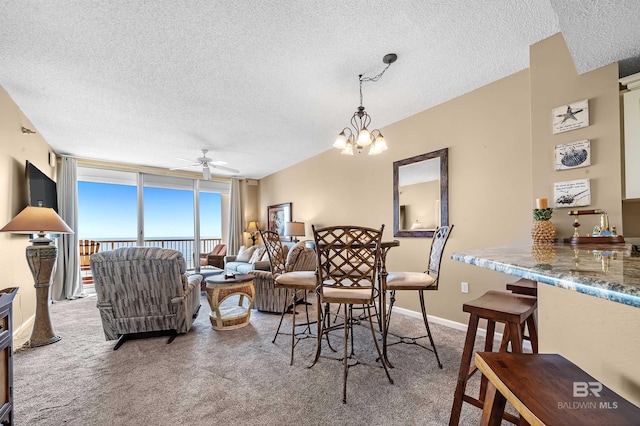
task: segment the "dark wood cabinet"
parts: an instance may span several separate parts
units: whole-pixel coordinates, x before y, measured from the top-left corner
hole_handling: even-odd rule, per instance
[[[13,423],[13,366],[12,313],[12,302],[19,288],[15,287],[0,290],[0,423],[10,425]]]

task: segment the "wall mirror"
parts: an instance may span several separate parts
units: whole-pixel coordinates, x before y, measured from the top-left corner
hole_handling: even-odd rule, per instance
[[[394,237],[432,237],[437,226],[448,226],[448,148],[447,148],[393,162],[393,177]]]

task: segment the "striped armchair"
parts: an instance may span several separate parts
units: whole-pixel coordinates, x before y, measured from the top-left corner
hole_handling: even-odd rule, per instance
[[[91,256],[90,263],[97,295],[97,304],[101,317],[106,340],[119,339],[114,348],[115,350],[130,338],[164,335],[171,336],[167,343],[171,343],[176,334],[188,332],[200,308],[199,302],[201,275],[185,276],[186,264],[182,253],[174,250],[155,247],[126,247],[112,251],[100,252]]]

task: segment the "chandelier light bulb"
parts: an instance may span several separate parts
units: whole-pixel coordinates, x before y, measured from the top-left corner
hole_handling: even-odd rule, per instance
[[[354,155],[353,150],[353,144],[351,140],[348,140],[346,144],[344,149],[341,152],[341,154],[346,155]]]
[[[347,138],[345,134],[344,129],[338,136],[335,142],[334,141],[333,147],[339,149],[345,149],[347,145]]]
[[[359,131],[357,141],[357,145],[363,147],[370,145],[372,142],[370,133],[366,127],[364,127]]]
[[[379,134],[375,139],[375,144],[380,153],[381,152],[385,151],[388,149],[385,138],[384,137],[382,134]]]

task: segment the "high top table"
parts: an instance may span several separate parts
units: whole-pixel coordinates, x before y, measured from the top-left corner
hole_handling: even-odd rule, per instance
[[[455,253],[451,256],[453,260],[519,277],[538,281],[538,325],[540,353],[557,353],[567,358],[604,384],[636,405],[640,405],[640,364],[636,361],[640,350],[640,272],[640,253],[634,252],[631,244],[582,245],[556,244],[534,247],[530,246],[482,248]],[[495,285],[501,285],[498,277]],[[512,280],[506,276],[505,282]]]

